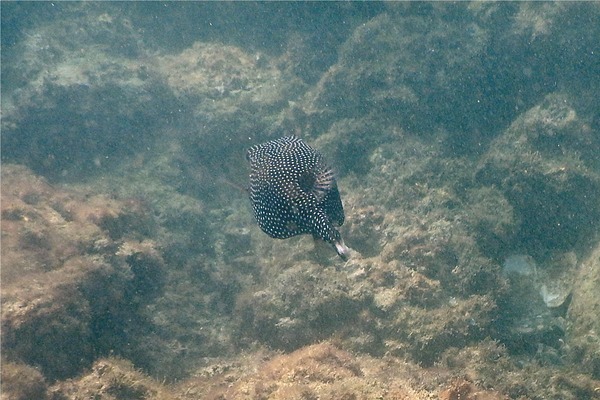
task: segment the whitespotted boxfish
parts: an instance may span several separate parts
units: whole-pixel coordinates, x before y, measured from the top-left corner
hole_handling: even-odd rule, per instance
[[[273,238],[283,239],[302,234],[312,234],[315,239],[320,239],[331,244],[343,259],[347,259],[348,249],[336,227],[344,223],[344,212],[333,170],[326,163],[322,155],[299,138],[289,136],[251,147],[246,154],[251,167],[249,191],[255,217],[261,229]]]

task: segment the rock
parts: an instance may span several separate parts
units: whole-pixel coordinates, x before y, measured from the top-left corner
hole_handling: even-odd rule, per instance
[[[578,271],[574,278],[573,297],[568,312],[567,344],[569,348],[570,357],[595,379],[600,381],[600,295],[600,244],[597,244],[585,259],[580,262]]]
[[[52,186],[23,167],[5,164],[2,168],[2,274],[3,288],[1,321],[2,325],[2,353],[8,360],[22,362],[39,368],[49,381],[73,376],[92,363],[96,355],[125,348],[132,343],[125,333],[130,328],[142,326],[137,307],[161,292],[164,264],[152,241],[137,241],[129,238],[137,232],[136,227],[145,227],[150,223],[135,203],[129,204],[108,199],[103,196],[87,196]]]
[[[42,374],[34,368],[20,363],[16,363],[3,360],[1,370],[2,390],[0,396],[0,400],[29,400],[33,399],[40,400],[44,400],[48,398],[47,393],[48,386]]]
[[[477,182],[486,185],[497,185],[512,207],[519,222],[519,227],[513,241],[535,258],[543,257],[548,251],[569,251],[585,247],[586,242],[599,230],[595,221],[600,220],[600,173],[596,170],[597,150],[600,146],[600,140],[586,123],[590,110],[578,110],[568,95],[556,93],[546,96],[541,102],[514,121],[509,128],[492,143],[488,152],[482,159],[476,173]]]
[[[160,383],[136,370],[130,362],[122,359],[112,358],[102,358],[93,363],[89,372],[76,378],[55,384],[49,389],[54,399],[74,400],[92,397],[99,400],[142,399],[155,400],[172,400],[176,399],[168,388]]]
[[[245,371],[231,371],[209,379],[191,380],[180,385],[180,393],[193,393],[197,398],[214,399],[230,398],[235,399],[304,399],[308,398],[333,399],[383,398],[390,399],[430,399],[433,393],[415,387],[410,376],[410,366],[392,362],[388,363],[365,356],[355,356],[327,342],[304,347],[288,354],[276,356],[265,362],[256,362],[247,366]]]
[[[3,97],[7,104],[2,122],[3,140],[3,159],[27,165],[37,173],[42,173],[50,180],[74,179],[114,170],[126,158],[146,148],[161,132],[157,127],[169,120],[177,109],[174,95],[165,85],[164,80],[151,70],[146,56],[148,51],[127,17],[88,9],[86,14],[73,5],[67,17],[41,22],[33,29],[27,29],[23,39],[15,45],[10,62],[6,62],[7,78],[4,82],[7,90]]]

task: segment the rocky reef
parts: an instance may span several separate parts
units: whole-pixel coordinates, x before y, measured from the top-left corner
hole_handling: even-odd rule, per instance
[[[600,7],[593,3],[346,3],[168,3],[55,3],[8,3],[3,7],[2,130],[2,399],[372,399],[598,398],[600,385],[599,293],[600,131],[597,65]],[[247,196],[246,148],[257,143],[293,133],[321,150],[335,168],[347,218],[340,230],[353,254],[343,262],[325,245],[305,236],[276,241],[263,234],[254,222]]]
[[[139,311],[161,291],[165,279],[164,262],[154,243],[147,235],[153,226],[152,220],[146,217],[144,208],[137,203],[112,200],[100,195],[92,196],[54,187],[21,166],[3,164],[2,169],[2,324],[3,358],[23,362],[35,366],[51,381],[73,376],[88,366],[100,355],[109,354],[118,348],[125,349],[124,344],[135,346],[134,332],[145,327],[144,315]]]

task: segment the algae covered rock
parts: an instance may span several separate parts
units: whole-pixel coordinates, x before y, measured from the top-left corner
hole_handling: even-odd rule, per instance
[[[327,116],[337,119],[363,117],[373,113],[390,118],[401,120],[404,126],[430,128],[433,120],[443,119],[448,109],[457,107],[473,109],[460,101],[466,93],[457,93],[457,87],[460,91],[475,87],[465,82],[481,80],[482,68],[480,57],[488,40],[486,31],[474,21],[466,21],[465,27],[443,23],[446,17],[443,11],[420,10],[416,7],[396,10],[391,6],[388,12],[380,14],[356,29],[341,47],[338,63],[331,67],[322,77],[313,94],[312,106]],[[464,10],[468,20],[468,10]],[[421,118],[426,114],[430,118]]]
[[[143,326],[143,319],[138,315],[139,307],[159,293],[164,282],[164,263],[151,240],[141,241],[131,238],[136,232],[142,236],[150,224],[135,203],[127,204],[100,196],[87,197],[76,192],[55,188],[23,167],[5,164],[2,168],[2,275],[3,285],[2,308],[2,347],[3,357],[39,367],[47,379],[53,380],[73,376],[89,365],[98,354],[124,350],[131,339],[126,332],[130,329]]]
[[[582,365],[584,370],[596,380],[600,380],[600,321],[598,317],[600,313],[600,300],[598,294],[600,290],[600,246],[596,245],[590,253],[588,257],[582,260],[574,280],[573,298],[568,313],[567,343],[569,347],[569,352],[574,361]]]
[[[53,399],[77,399],[92,398],[102,400],[117,400],[130,399],[167,400],[176,399],[168,388],[160,383],[136,370],[130,362],[122,359],[114,358],[104,358],[96,361],[91,367],[89,372],[75,379],[57,383],[49,389]]]
[[[389,364],[369,357],[353,355],[328,342],[318,344],[304,347],[290,353],[276,356],[265,362],[256,362],[246,366],[246,370],[226,372],[215,376],[208,380],[204,379],[196,381],[192,380],[181,384],[182,399],[193,399],[200,395],[207,399],[304,399],[309,398],[334,399],[366,399],[382,397],[389,399],[427,399],[434,393],[418,387],[411,379],[411,365],[395,363],[391,359]],[[225,385],[228,380],[232,384]],[[191,392],[191,396],[184,395]]]
[[[538,396],[549,399],[592,399],[597,398],[597,388],[600,381],[569,367],[557,367],[546,361],[541,353],[533,359],[528,357],[519,359],[512,356],[506,348],[496,341],[485,339],[476,344],[459,348],[451,348],[446,351],[438,365],[454,371],[461,371],[459,378],[478,383],[484,387],[493,387],[502,398],[532,398]],[[460,389],[451,384],[449,390],[455,390]]]
[[[34,399],[43,400],[48,398],[47,393],[48,385],[43,375],[33,367],[20,363],[11,362],[3,360],[1,369],[2,391],[0,395],[0,399],[5,400],[25,400]]]
[[[596,223],[600,218],[600,204],[597,200],[600,195],[600,176],[597,163],[597,150],[600,146],[598,135],[594,133],[588,122],[591,116],[586,108],[580,111],[567,94],[555,93],[549,95],[537,105],[522,115],[501,135],[493,142],[486,156],[481,161],[475,178],[483,184],[498,186],[514,210],[520,225],[515,240],[535,257],[543,254],[548,250],[571,250],[582,245],[599,230]]]
[[[316,338],[325,339],[338,330],[347,328],[350,321],[356,321],[356,315],[369,297],[369,293],[352,282],[346,275],[331,268],[323,270],[319,264],[303,261],[269,278],[269,283],[260,290],[244,293],[239,299],[236,311],[239,315],[240,325],[237,330],[244,333],[242,337],[244,341],[254,338],[266,343],[275,348],[291,350],[307,344]]]
[[[3,113],[3,159],[24,163],[38,173],[43,171],[48,179],[75,178],[104,171],[118,166],[125,156],[130,156],[148,146],[159,132],[156,127],[171,119],[172,112],[176,109],[174,98],[160,77],[151,71],[145,58],[148,50],[127,17],[101,12],[92,7],[59,5],[70,17],[49,23],[42,22],[11,49],[12,56],[3,68]]]
[[[598,385],[597,308],[590,293],[596,293],[595,259],[586,254],[599,229],[598,80],[595,72],[598,5],[585,4],[403,3],[346,5],[180,4],[61,3],[51,4],[9,3],[3,11],[2,320],[3,390],[17,398],[169,398],[263,398],[498,398],[491,387],[513,398],[592,398]],[[348,218],[341,232],[355,252],[347,262],[332,260],[306,237],[281,242],[263,236],[253,222],[246,192],[245,150],[258,142],[294,133],[332,157]],[[517,254],[537,265],[530,274],[509,276]],[[147,375],[179,381],[160,385]],[[6,162],[26,165],[44,178]]]

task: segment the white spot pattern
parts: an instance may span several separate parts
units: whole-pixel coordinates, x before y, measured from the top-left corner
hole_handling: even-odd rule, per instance
[[[271,237],[282,239],[302,234],[310,234],[333,245],[337,252],[344,258],[347,249],[335,226],[341,226],[344,221],[344,212],[334,174],[324,161],[323,156],[300,139],[292,136],[289,136],[251,147],[248,151],[247,158],[251,165],[250,182],[250,197],[256,219],[261,229]]]

